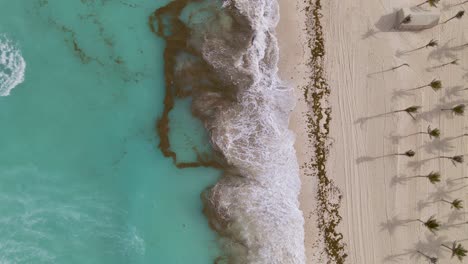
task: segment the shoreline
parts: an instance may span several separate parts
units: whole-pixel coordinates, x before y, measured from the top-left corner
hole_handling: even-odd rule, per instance
[[[308,39],[306,33],[306,24],[307,18],[304,11],[306,4],[301,1],[297,1],[293,4],[287,0],[279,0],[280,10],[280,21],[276,29],[280,50],[280,59],[278,65],[280,78],[287,83],[294,87],[294,91],[296,100],[296,106],[290,116],[290,123],[289,128],[296,134],[295,149],[300,169],[301,187],[301,192],[299,197],[300,207],[303,213],[305,223],[304,227],[305,233],[305,248],[307,263],[318,262],[323,252],[323,245],[319,245],[319,230],[317,226],[317,222],[316,209],[318,205],[316,197],[318,180],[314,177],[308,176],[312,170],[307,165],[313,158],[313,153],[310,149],[310,142],[308,134],[307,119],[307,115],[309,108],[307,103],[303,95],[304,89],[308,83],[308,76],[311,70],[307,64],[310,58],[307,51]]]

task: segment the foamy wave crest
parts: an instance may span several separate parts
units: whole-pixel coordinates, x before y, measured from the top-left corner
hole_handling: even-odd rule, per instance
[[[224,168],[224,174],[217,184],[203,193],[204,209],[212,227],[221,235],[225,257],[217,259],[216,263],[244,264],[248,263],[263,264],[305,264],[303,217],[298,200],[300,188],[299,169],[294,150],[294,136],[288,128],[289,114],[294,106],[293,90],[278,79],[277,68],[279,50],[274,30],[279,20],[278,3],[274,0],[232,0],[228,1],[176,0],[155,11],[149,20],[152,31],[166,40],[165,59],[166,92],[163,115],[156,125],[162,142],[159,146],[165,155],[172,158],[177,164],[177,154],[171,150],[167,135],[169,131],[169,113],[174,105],[174,101],[190,94],[193,98],[192,111],[195,116],[201,119],[209,133],[216,154],[211,161],[201,157],[194,164],[198,166],[214,166]]]
[[[26,63],[22,56],[20,51],[6,36],[0,35],[0,96],[8,96],[11,90],[24,81],[24,76],[26,67]]]
[[[278,46],[274,30],[279,20],[278,3],[272,0],[232,0],[224,2],[224,7],[235,22],[221,24],[221,34],[205,34],[202,49],[203,58],[217,74],[236,88],[236,98],[233,102],[221,104],[217,103],[219,95],[207,92],[194,100],[194,107],[198,113],[210,113],[209,118],[205,118],[205,123],[211,135],[213,145],[223,156],[232,169],[228,170],[217,184],[206,193],[207,203],[214,218],[212,223],[226,239],[224,244],[228,253],[228,263],[263,263],[274,264],[305,263],[303,217],[299,207],[298,197],[300,189],[299,169],[293,145],[295,139],[293,134],[288,128],[289,113],[294,106],[293,90],[281,82],[277,74]],[[216,105],[216,112],[211,108]]]

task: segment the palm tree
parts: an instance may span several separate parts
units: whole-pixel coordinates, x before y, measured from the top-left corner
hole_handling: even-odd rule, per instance
[[[462,155],[458,155],[456,156],[451,156],[453,157],[447,156],[441,156],[438,158],[442,158],[451,160],[454,165],[456,166],[457,163],[463,163],[464,161],[464,156]]]
[[[396,67],[391,68],[392,71],[400,68],[404,66],[409,67],[411,66],[407,63],[404,63],[398,66],[394,66]]]
[[[421,107],[422,106],[411,106],[405,109],[393,111],[393,113],[405,112],[411,116],[415,121],[416,119],[413,114],[419,113],[418,112]]]
[[[401,156],[414,157],[416,153],[412,150],[409,150],[403,153],[398,153],[392,155],[396,156]]]
[[[461,116],[463,115],[465,110],[465,105],[463,104],[459,104],[461,105],[457,105],[452,108],[446,109],[440,109],[443,111],[450,111],[455,115]]]
[[[408,53],[420,50],[426,48],[433,47],[437,47],[438,45],[438,41],[433,39],[431,39],[426,45],[419,47],[415,49],[404,52],[404,53]]]
[[[435,234],[436,231],[438,231],[441,225],[439,221],[436,220],[434,216],[432,216],[426,221],[422,221],[421,219],[417,219],[413,221],[417,221],[421,223],[430,231]]]
[[[437,7],[437,4],[441,1],[439,0],[426,0],[426,1],[416,6],[419,7],[427,3],[428,4],[432,7]]]
[[[452,201],[448,201],[444,199],[442,199],[441,202],[444,202],[450,204],[452,209],[460,210],[463,209],[463,204],[462,200],[458,199],[456,199]]]
[[[459,177],[461,178],[457,178],[449,180],[451,182],[465,179],[468,179],[468,177]]]
[[[441,174],[438,172],[432,172],[427,175],[420,175],[409,177],[410,178],[426,178],[428,179],[430,183],[435,184],[441,181]]]
[[[441,246],[446,248],[450,250],[452,253],[452,259],[455,255],[461,262],[468,252],[461,244],[454,241],[452,245],[452,247],[447,246],[443,244]]]
[[[401,21],[400,25],[405,24],[407,24],[411,22],[412,21],[412,17],[413,16],[409,15],[407,16]]]
[[[433,138],[439,138],[440,136],[440,130],[437,128],[431,129],[430,125],[429,127],[428,125],[427,132],[420,132],[420,134],[425,134],[430,135],[428,136],[432,139]]]
[[[454,16],[443,22],[442,24],[444,24],[456,18],[457,19],[461,19],[464,15],[465,11],[461,10],[463,11],[456,12],[458,13]]]
[[[430,139],[435,138],[439,138],[440,136],[440,130],[438,128],[432,129],[429,125],[426,132],[419,132],[408,135],[407,137],[420,134],[425,134],[429,135]]]
[[[448,65],[458,65],[458,63],[459,59],[456,59],[450,62],[446,63],[445,63],[435,67],[436,68],[440,68],[444,67]]]
[[[431,257],[418,250],[417,249],[417,253],[418,253],[425,257],[429,262],[429,263],[433,264],[437,264],[438,262],[438,258],[436,257]]]
[[[414,88],[410,89],[411,90],[415,90],[422,89],[427,87],[431,87],[434,91],[437,91],[441,89],[442,87],[442,82],[440,80],[436,79],[434,79],[428,84]]]

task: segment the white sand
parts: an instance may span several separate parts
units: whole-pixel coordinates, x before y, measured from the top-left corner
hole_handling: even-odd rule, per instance
[[[450,253],[439,245],[458,239],[468,249],[468,229],[468,225],[443,227],[436,237],[418,223],[403,223],[407,220],[420,218],[425,220],[433,214],[444,224],[451,225],[468,221],[466,209],[456,213],[449,205],[437,201],[441,199],[462,199],[468,208],[468,180],[462,180],[449,185],[448,180],[466,176],[467,162],[456,167],[446,160],[428,159],[441,155],[450,156],[468,154],[467,138],[453,138],[468,132],[466,117],[454,117],[439,110],[460,103],[468,103],[468,91],[458,91],[468,87],[468,48],[458,49],[452,48],[468,42],[468,16],[419,33],[405,32],[392,32],[393,20],[391,15],[397,8],[418,4],[418,2],[357,0],[353,1],[332,0],[324,3],[323,11],[325,24],[328,80],[332,91],[330,99],[333,115],[331,130],[333,145],[327,168],[328,174],[339,186],[344,197],[341,212],[343,219],[340,229],[347,243],[349,256],[346,262],[354,264],[407,263],[428,263],[414,251],[420,250],[432,256],[440,256],[440,263],[459,263],[457,259],[450,260]],[[298,106],[291,120],[291,126],[298,135],[297,150],[300,163],[310,159],[306,142],[304,113],[307,108],[303,101],[301,88],[304,84],[305,69],[304,62],[304,33],[305,23],[301,6],[294,6],[292,0],[280,0],[282,19],[278,29],[281,51],[280,72],[282,77],[297,87]],[[321,246],[313,244],[317,239],[316,220],[313,210],[316,185],[313,178],[304,176],[301,201],[306,221],[306,245],[310,264],[314,258]],[[397,183],[396,178],[423,174],[439,170],[443,178],[442,182],[434,186],[424,179],[414,179],[404,182]],[[421,105],[423,109],[416,122],[404,113],[365,119],[372,116],[405,108],[413,105]],[[442,21],[454,15],[468,5],[450,7],[463,0],[448,0],[441,4]],[[444,86],[443,91],[435,92],[429,89],[405,93],[401,91],[429,83],[433,78],[440,78]],[[442,135],[441,140],[431,140],[425,135],[404,136],[426,130],[429,125],[440,128]],[[440,41],[440,47],[421,50],[404,56],[398,56],[398,51],[410,50],[426,44],[432,38]],[[414,149],[418,154],[414,158],[400,157],[388,157],[371,160],[365,159],[409,150]],[[460,59],[459,66],[451,65],[437,69],[428,68],[451,61],[455,58]],[[409,63],[412,67],[379,73],[402,63]],[[379,33],[371,35],[372,29]]]

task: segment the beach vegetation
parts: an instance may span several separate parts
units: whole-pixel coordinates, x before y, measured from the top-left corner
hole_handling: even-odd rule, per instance
[[[439,0],[427,0],[427,1],[420,3],[422,4],[417,5],[417,7],[423,6],[423,5],[427,4],[432,7],[437,7],[437,4],[441,1]]]
[[[417,221],[424,225],[429,231],[435,234],[440,228],[441,224],[440,223],[435,217],[436,216],[431,216],[428,220],[424,221],[420,219],[416,219],[415,221]]]
[[[437,68],[441,68],[446,66],[449,65],[458,65],[459,59],[455,59],[451,61],[440,65],[438,66],[437,67]]]
[[[441,174],[438,172],[432,172],[426,175],[420,175],[409,177],[412,178],[424,178],[428,179],[431,184],[435,184],[440,182],[441,180]]]
[[[452,209],[459,210],[463,209],[463,204],[462,200],[458,199],[454,199],[453,201],[450,201],[443,199],[440,201],[448,204],[450,204]]]
[[[447,159],[451,160],[454,165],[456,166],[456,165],[464,162],[464,156],[462,155],[459,155],[455,156],[439,156],[439,158],[443,159]]]
[[[408,24],[411,23],[412,19],[412,17],[413,16],[409,15],[407,16],[401,21],[400,25],[404,24]]]
[[[422,46],[415,49],[404,52],[404,53],[408,53],[416,51],[427,48],[436,47],[438,46],[438,41],[434,39],[431,39],[428,43]]]
[[[462,11],[457,12],[457,14],[443,22],[442,24],[448,23],[450,21],[454,19],[461,19],[464,15],[465,11],[464,10],[460,10]]]
[[[445,248],[446,248],[451,251],[452,255],[451,258],[456,257],[459,259],[457,260],[463,261],[463,258],[467,255],[468,251],[459,243],[455,242],[454,241],[451,247],[450,247],[444,244],[440,245]]]
[[[393,154],[396,156],[401,156],[414,157],[416,153],[416,152],[412,150],[409,150],[403,153],[399,153]]]
[[[429,87],[435,91],[439,91],[443,87],[442,82],[441,80],[435,79],[429,83],[415,88],[409,90],[416,90],[425,88]]]
[[[440,109],[443,111],[450,111],[455,115],[460,116],[464,115],[465,109],[466,106],[464,104],[460,104],[458,105],[457,105],[451,108],[445,109]]]
[[[421,106],[411,106],[409,107],[404,109],[393,111],[393,113],[396,113],[405,112],[409,115],[415,120],[417,119],[414,116],[414,114],[417,114],[421,108]]]
[[[432,129],[430,126],[427,128],[427,132],[421,132],[428,135],[430,135],[428,136],[432,139],[433,138],[440,138],[440,129],[436,128]]]

